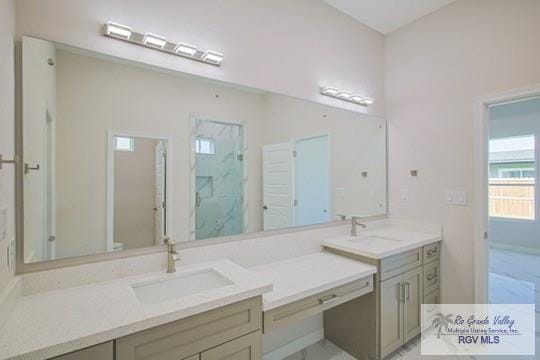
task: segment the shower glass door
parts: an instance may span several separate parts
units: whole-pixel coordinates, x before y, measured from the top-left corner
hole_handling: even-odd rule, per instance
[[[194,168],[194,195],[195,233],[194,239],[202,239],[239,234],[244,232],[244,155],[244,130],[242,125],[203,119],[195,119],[194,150],[195,163]]]

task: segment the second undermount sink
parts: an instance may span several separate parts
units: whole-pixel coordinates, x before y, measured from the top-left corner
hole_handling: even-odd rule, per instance
[[[381,236],[375,235],[369,235],[367,236],[363,236],[355,237],[350,239],[349,242],[357,243],[361,243],[366,246],[370,246],[371,245],[375,246],[388,245],[397,245],[401,240],[388,237]]]
[[[199,271],[168,277],[157,280],[149,281],[132,285],[132,287],[139,301],[146,304],[153,304],[175,299],[194,294],[204,291],[232,285],[234,283],[214,269],[205,269]]]

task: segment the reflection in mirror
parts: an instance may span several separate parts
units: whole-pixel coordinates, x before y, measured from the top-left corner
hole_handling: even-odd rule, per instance
[[[22,125],[24,168],[23,184],[24,200],[24,262],[35,262],[161,245],[165,236],[177,241],[199,240],[338,220],[337,214],[372,216],[386,213],[386,125],[383,119],[273,93],[205,79],[32,38],[24,37],[22,71]]]
[[[157,138],[125,135],[130,132],[110,132],[107,152],[109,163],[107,167],[107,251],[116,251],[156,245],[160,245],[167,233],[166,225],[167,207],[167,164],[168,142],[166,138]]]

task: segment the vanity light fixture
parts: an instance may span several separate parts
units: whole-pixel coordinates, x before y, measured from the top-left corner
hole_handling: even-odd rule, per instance
[[[196,46],[185,43],[178,43],[175,48],[175,53],[185,55],[190,57],[196,54],[197,50]]]
[[[143,41],[144,45],[155,47],[161,49],[167,44],[167,41],[165,37],[147,32],[144,36]]]
[[[353,94],[347,91],[345,91],[332,87],[325,86],[320,88],[320,93],[323,95],[349,102],[359,105],[366,106],[373,104],[374,100],[371,98]]]
[[[218,65],[222,62],[223,58],[223,54],[222,54],[218,52],[207,50],[202,57],[203,61],[214,64]]]
[[[336,96],[338,98],[344,100],[349,100],[351,98],[351,94],[347,92],[343,91],[339,92]]]
[[[197,61],[216,66],[220,66],[225,56],[221,53],[216,51],[208,50],[207,51],[198,49],[197,46],[182,42],[175,43],[169,41],[163,36],[148,32],[145,33],[133,31],[131,27],[114,22],[108,21],[104,27],[104,35],[108,37],[127,42],[148,48]]]
[[[122,25],[114,22],[109,21],[105,25],[105,34],[112,37],[116,37],[124,39],[129,40],[131,36],[132,30],[129,26]]]
[[[331,96],[335,96],[340,92],[338,89],[331,87],[322,87],[321,90],[321,94]]]

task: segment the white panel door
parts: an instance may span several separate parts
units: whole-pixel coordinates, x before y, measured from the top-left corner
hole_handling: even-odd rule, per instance
[[[165,201],[166,177],[166,147],[163,141],[159,141],[156,146],[155,153],[155,205],[154,209],[155,217],[155,245],[161,245],[166,231],[165,226],[165,212],[166,205]]]
[[[290,143],[267,145],[263,147],[263,192],[264,230],[268,230],[289,227],[294,224],[293,213],[293,198],[292,165],[292,147]]]
[[[329,139],[327,135],[301,139],[295,141],[294,174],[295,221],[294,225],[306,225],[322,223],[330,220],[330,156]]]

